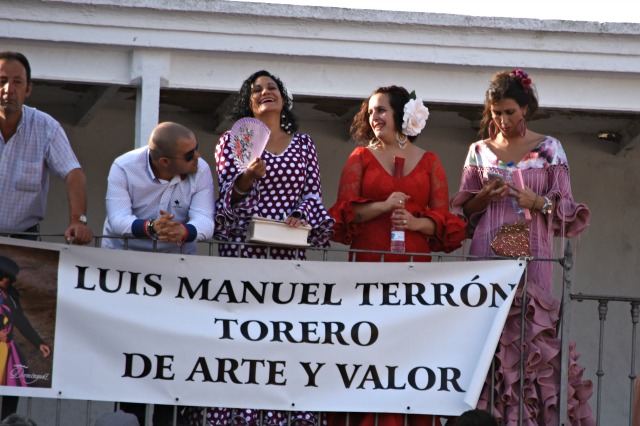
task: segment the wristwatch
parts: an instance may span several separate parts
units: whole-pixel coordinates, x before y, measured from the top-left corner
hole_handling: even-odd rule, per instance
[[[146,232],[149,238],[156,240],[158,235],[155,230],[154,225],[155,219],[151,219],[146,222]]]
[[[85,225],[87,225],[88,221],[86,215],[82,214],[78,216],[72,216],[71,218],[72,222],[73,220],[77,220],[84,224]]]
[[[545,197],[543,197],[544,199],[544,203],[540,210],[542,213],[546,215],[551,213],[552,211],[552,206],[553,206],[552,202],[549,198]]]

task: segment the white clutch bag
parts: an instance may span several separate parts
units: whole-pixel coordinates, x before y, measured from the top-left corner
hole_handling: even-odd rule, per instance
[[[297,227],[291,227],[285,224],[283,221],[253,216],[248,228],[246,241],[251,242],[258,242],[273,245],[296,247],[302,247],[309,246],[307,240],[311,227],[308,225]]]

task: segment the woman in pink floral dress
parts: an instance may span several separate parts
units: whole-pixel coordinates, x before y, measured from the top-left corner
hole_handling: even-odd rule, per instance
[[[452,209],[469,220],[469,232],[472,236],[470,255],[495,256],[490,244],[502,224],[518,220],[513,201],[531,213],[530,232],[530,245],[532,256],[537,259],[553,258],[553,237],[575,237],[588,227],[589,211],[585,205],[574,202],[571,190],[568,162],[563,148],[557,139],[530,131],[526,125],[526,118],[534,114],[538,107],[538,100],[530,78],[520,69],[494,74],[487,92],[480,133],[490,137],[471,144],[465,163],[460,190],[451,200]],[[524,346],[520,346],[522,302],[522,291],[518,294],[513,304],[496,352],[494,381],[495,387],[491,389],[491,376],[487,379],[477,407],[492,412],[502,425],[518,425],[520,394],[520,355],[524,351],[523,425],[559,425],[560,341],[557,335],[560,302],[552,295],[552,262],[532,260],[527,270],[525,337]],[[568,419],[570,425],[595,425],[588,402],[592,392],[591,382],[582,380],[583,369],[576,364],[577,356],[574,345],[570,348]],[[513,162],[521,172],[525,188],[505,183],[508,170],[507,164]],[[503,179],[487,179],[489,172],[502,175]]]

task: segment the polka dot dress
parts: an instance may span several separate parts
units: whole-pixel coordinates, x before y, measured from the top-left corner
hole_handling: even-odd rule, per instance
[[[332,228],[334,221],[322,205],[321,180],[316,150],[310,137],[305,134],[294,134],[291,143],[282,154],[276,155],[266,151],[262,154],[267,170],[265,176],[255,181],[247,194],[235,204],[231,205],[231,199],[233,184],[241,172],[235,167],[229,132],[221,137],[216,149],[216,163],[219,180],[220,193],[216,205],[216,223],[215,238],[223,241],[244,242],[247,230],[252,216],[283,220],[293,213],[300,214],[312,228],[308,242],[314,246],[325,246],[332,233]],[[304,250],[278,247],[269,248],[265,246],[247,247],[235,244],[221,244],[219,248],[219,256],[236,257],[285,259],[305,259]]]
[[[219,245],[219,256],[231,257],[286,259],[305,259],[304,250],[295,248],[258,246],[246,247],[237,243],[245,241],[246,233],[252,216],[283,220],[294,212],[299,213],[312,228],[308,242],[314,246],[328,246],[328,241],[332,234],[333,219],[322,205],[321,182],[317,153],[310,137],[305,134],[294,134],[291,143],[283,153],[276,155],[266,151],[262,154],[267,170],[265,176],[255,181],[247,194],[232,206],[231,199],[233,184],[241,172],[235,167],[229,132],[223,134],[216,148],[215,156],[219,182],[219,195],[216,205],[216,226],[214,238],[232,243]],[[290,412],[270,410],[186,407],[184,415],[190,426],[213,425],[262,426],[327,426],[326,416],[308,412]]]

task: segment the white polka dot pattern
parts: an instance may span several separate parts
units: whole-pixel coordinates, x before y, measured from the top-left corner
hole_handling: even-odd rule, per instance
[[[247,195],[236,204],[231,205],[232,186],[240,173],[236,168],[233,159],[233,152],[230,146],[230,137],[228,131],[221,138],[216,148],[216,160],[219,182],[220,192],[217,202],[216,226],[215,239],[239,242],[245,241],[246,231],[252,216],[283,220],[294,212],[300,212],[312,228],[309,238],[309,244],[316,246],[325,246],[332,233],[332,228],[334,221],[322,205],[321,180],[316,150],[310,137],[305,134],[294,134],[289,146],[280,156],[265,151],[262,156],[267,168],[265,176],[255,181]],[[287,248],[271,248],[270,257],[276,259],[304,258],[303,250]],[[241,248],[240,257],[264,258],[267,254],[265,246]],[[231,244],[223,245],[219,248],[221,256],[232,257],[238,256],[238,246]]]

